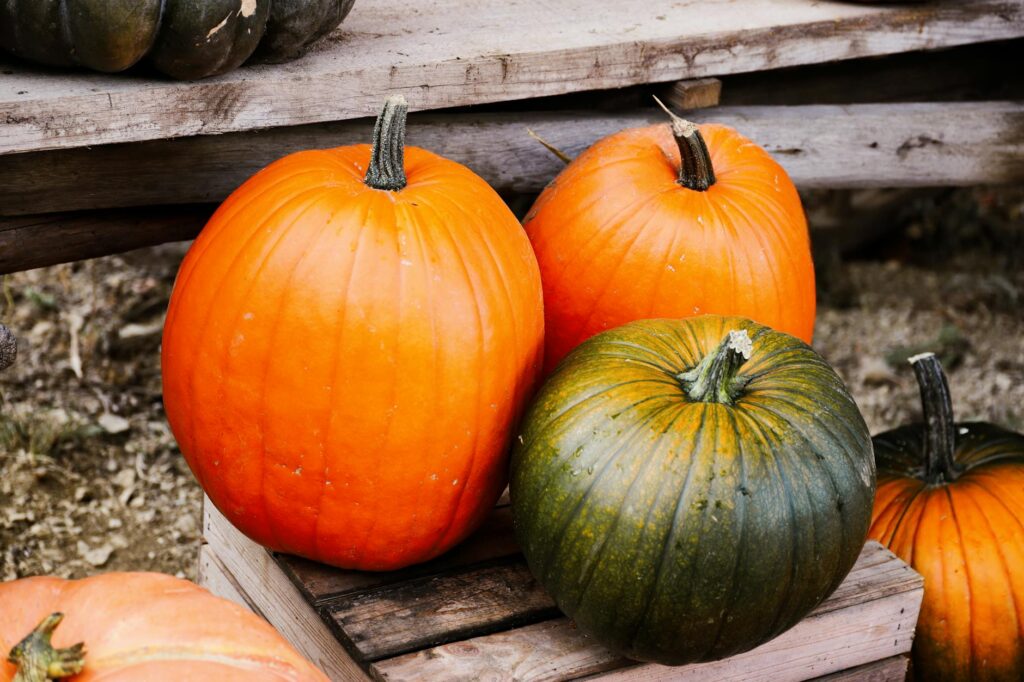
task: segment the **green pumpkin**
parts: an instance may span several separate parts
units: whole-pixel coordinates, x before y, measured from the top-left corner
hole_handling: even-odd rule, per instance
[[[613,650],[631,658],[671,665],[715,660],[752,649],[793,626],[840,585],[863,547],[871,516],[875,476],[871,439],[861,414],[837,374],[803,341],[742,318],[706,316],[681,320],[642,320],[598,335],[582,344],[562,362],[528,411],[512,459],[511,497],[515,532],[533,574],[580,629]]]
[[[239,66],[258,50],[258,58],[264,61],[281,61],[297,57],[315,40],[341,23],[355,0],[5,0],[0,3],[0,47],[26,59],[55,66],[80,66],[104,72],[117,72],[128,68],[148,56],[159,71],[179,79],[196,79],[224,73]]]

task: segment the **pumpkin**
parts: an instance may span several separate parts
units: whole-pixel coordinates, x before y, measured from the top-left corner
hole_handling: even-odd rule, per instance
[[[17,340],[13,333],[4,325],[0,323],[0,371],[4,370],[13,365],[17,355]]]
[[[122,681],[177,682],[183,680],[218,682],[326,682],[327,678],[297,653],[270,625],[254,614],[187,581],[156,573],[109,573],[75,581],[49,577],[33,577],[0,584],[0,653],[10,652],[7,662],[0,661],[0,682],[36,682],[72,676],[75,682]]]
[[[387,570],[431,559],[466,537],[488,514],[506,483],[508,447],[514,425],[539,376],[543,346],[542,292],[538,269],[529,242],[511,211],[483,180],[461,165],[415,147],[404,149],[405,101],[389,98],[374,130],[374,144],[301,152],[277,161],[242,185],[217,211],[187,254],[172,293],[163,341],[164,402],[171,428],[202,487],[225,516],[252,539],[273,549],[348,568]]]
[[[954,423],[947,381],[937,357],[929,353],[910,358],[919,383],[925,422],[901,427],[873,438],[878,471],[878,492],[869,536],[885,544],[924,577],[925,592],[912,652],[914,674],[920,680],[973,681],[1024,680],[1024,615],[1020,610],[1024,597],[1024,436],[985,422]]]
[[[744,316],[810,342],[815,318],[815,285],[807,226],[798,193],[784,170],[763,149],[730,128],[718,125],[696,126],[673,115],[672,123],[626,130],[602,139],[574,160],[541,194],[523,222],[536,252],[544,286],[546,325],[546,368],[549,373],[571,349],[593,334],[637,319],[692,316],[704,313]]]
[[[341,23],[355,0],[11,0],[0,4],[0,47],[29,60],[56,66],[80,66],[108,73],[126,70],[147,56],[161,72],[179,79],[196,79],[224,73],[238,67],[255,52],[263,61],[279,61],[299,56],[312,42]]]
[[[796,624],[842,582],[864,546],[875,484],[869,432],[852,398],[835,372],[803,341],[739,317],[701,316],[692,318],[637,321],[594,336],[571,353],[548,380],[524,418],[522,434],[513,453],[510,491],[515,532],[531,571],[580,630],[616,652],[635,659],[673,665],[720,659],[754,648]]]

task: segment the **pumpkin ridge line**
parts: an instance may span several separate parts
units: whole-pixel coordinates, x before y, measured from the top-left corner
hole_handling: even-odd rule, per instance
[[[475,385],[471,454],[459,474],[459,479],[462,483],[456,492],[452,514],[447,514],[448,518],[443,532],[437,534],[429,551],[434,551],[447,540],[464,499],[467,488],[480,459],[480,439],[481,407],[483,392],[481,381],[476,381]],[[476,323],[476,338],[481,340],[485,338],[483,314],[480,308],[480,286],[476,283],[468,265],[464,248],[446,220],[438,220],[438,224],[444,228],[436,230],[437,234],[445,234],[452,247],[452,253],[459,264],[472,300]],[[432,199],[439,198],[448,202],[468,218],[475,222],[474,217],[466,213],[461,206],[442,193],[435,193],[429,200],[419,196],[420,204],[431,208],[436,214],[440,214]],[[475,343],[474,346],[477,368],[487,363],[482,343]]]
[[[586,575],[579,593],[579,598],[575,607],[579,607],[585,600],[594,576],[604,554],[605,549],[614,532],[618,528],[623,516],[623,507],[637,483],[641,480],[651,467],[656,464],[656,458],[646,457],[636,474],[622,495],[622,502],[618,505],[614,519],[603,534],[604,536],[593,560],[587,568]],[[667,481],[670,477],[666,476],[661,479],[658,489],[644,518],[644,528],[645,530],[656,502]],[[656,411],[652,417],[647,423],[652,425],[657,419],[677,405],[669,405],[663,409]],[[633,547],[634,551],[642,544],[644,531],[642,529],[636,536],[636,541]],[[672,417],[670,423],[675,422],[685,410],[678,410],[677,414]],[[638,625],[638,630],[643,625],[641,621]]]
[[[634,425],[627,436],[616,450],[606,455],[604,464],[580,495],[576,504],[571,510],[567,509],[558,520],[559,530],[552,536],[558,538],[564,538],[568,527],[573,518],[577,516],[598,483],[612,466],[616,458],[632,441],[641,431],[647,425],[662,412],[675,406],[669,405],[649,415],[642,421]],[[555,567],[549,564],[544,571],[542,583],[546,584],[550,582],[550,571]],[[552,480],[557,476],[553,475]]]
[[[635,650],[635,642],[643,630],[650,611],[654,596],[669,559],[667,550],[674,537],[675,530],[679,527],[680,515],[686,516],[686,511],[683,504],[686,499],[690,484],[695,475],[697,455],[703,445],[703,436],[708,413],[711,408],[707,405],[698,405],[693,409],[700,409],[699,420],[694,431],[696,435],[689,449],[690,455],[687,471],[677,493],[677,500],[669,530],[666,536],[664,548],[656,573],[655,579],[648,593],[648,598],[639,622],[640,626],[634,635],[631,645]],[[688,585],[687,600],[691,597],[693,592],[691,580]],[[692,410],[681,409],[677,419]],[[690,576],[694,569],[691,562]]]
[[[260,485],[257,497],[260,501],[264,516],[264,527],[273,538],[277,547],[286,551],[290,543],[283,543],[281,534],[272,522],[273,516],[270,512],[268,497],[265,493],[268,467],[267,436],[267,407],[268,379],[272,363],[267,363],[263,370],[259,389],[260,395],[257,401],[260,407],[258,420],[260,440]],[[275,311],[269,318],[268,326],[271,330],[267,342],[272,349],[277,347],[277,339],[281,331],[280,320],[294,290],[292,284],[301,263],[311,255],[309,247],[321,238],[331,223],[326,220],[320,227],[308,235],[301,251],[287,269],[281,294]],[[243,303],[236,307],[242,309],[246,308],[263,270],[268,265],[280,242],[279,240],[272,249],[268,251],[253,276],[250,285],[239,299]],[[289,225],[293,225],[317,205],[311,198],[303,205],[293,207],[295,212]],[[220,368],[222,378],[218,388],[223,389],[229,355],[225,354],[223,363]],[[231,339],[238,327],[238,313],[233,316],[236,321],[231,334],[226,337]],[[289,229],[281,229],[282,238],[288,233]],[[295,200],[284,202],[283,208]],[[318,193],[319,188],[315,188],[310,194]]]
[[[972,582],[971,570],[966,551],[966,545],[952,496],[951,487],[947,485],[943,487],[949,506],[950,512],[959,542],[959,548],[958,552],[964,569],[963,581],[965,588],[968,604],[968,611],[970,615],[970,626],[968,630],[969,672],[970,679],[979,679],[976,674],[975,637],[975,625],[979,620],[974,612],[976,605]]]
[[[965,497],[975,506],[975,511],[983,520],[993,540],[992,545],[999,557],[999,564],[1006,581],[1007,590],[1012,606],[1015,622],[1014,632],[1021,633],[1022,615],[1013,586],[1013,579],[1009,567],[1009,563],[1003,549],[1002,543],[999,542],[989,516],[981,505],[970,497],[963,494],[963,490],[961,486],[961,497]],[[991,494],[981,486],[977,486],[985,494],[997,500],[1004,508],[1008,509],[999,498]],[[1018,658],[1021,654],[1020,647],[1018,649]],[[1013,517],[1020,526],[1020,521]]]
[[[635,228],[635,233],[629,243],[622,252],[618,261],[610,273],[606,273],[600,292],[592,298],[589,312],[582,322],[577,324],[572,331],[574,336],[589,327],[600,307],[602,302],[620,270],[628,258],[631,251],[658,216],[659,208],[654,201],[664,194],[672,190],[667,190],[653,194],[634,204],[637,208],[633,215],[637,215],[641,210],[648,209],[650,213],[644,222]],[[609,239],[613,238],[618,230],[607,230],[611,219],[604,219],[595,230],[610,233]],[[576,252],[573,262],[578,261],[583,249],[579,248]],[[623,215],[624,211],[617,215]]]
[[[761,633],[767,632],[773,636],[780,634],[779,623],[787,613],[787,606],[791,607],[791,592],[796,581],[800,554],[800,543],[797,525],[797,514],[794,501],[794,489],[783,470],[782,464],[776,456],[769,433],[749,414],[745,414],[752,429],[752,433],[756,433],[770,455],[764,459],[771,462],[771,466],[765,469],[774,471],[774,477],[782,486],[789,511],[789,523],[785,524],[790,530],[790,558],[785,589],[780,591],[780,598],[773,610],[774,614],[769,621],[769,627]],[[773,411],[769,410],[773,417],[784,424],[790,424],[787,420]],[[811,441],[800,432],[806,444],[810,445]]]
[[[224,289],[232,279],[233,271],[242,264],[244,254],[260,236],[265,226],[281,212],[291,199],[313,195],[316,190],[311,188],[293,197],[279,200],[274,209],[265,213],[262,220],[251,228],[241,245],[235,249],[230,261],[224,269],[210,296],[211,303],[202,314],[202,322],[197,325],[198,330],[195,341],[196,348],[202,348],[209,333],[210,321],[216,306],[211,304],[221,297]],[[187,375],[188,379],[186,391],[189,405],[195,406],[197,398],[196,381],[198,363],[193,363]],[[204,251],[197,253],[196,258],[186,256],[186,260],[194,263],[198,261],[202,254],[211,249],[218,236],[222,237],[230,232],[228,223],[219,223],[222,227],[211,236]],[[197,432],[198,410],[192,409],[188,417],[189,423],[188,432],[191,438],[191,450],[195,450],[195,436]],[[201,486],[205,489],[208,480],[202,458],[197,456],[194,473]],[[284,241],[286,231],[280,230],[268,246],[265,258]],[[176,300],[172,290],[172,302],[176,311],[182,303]],[[255,277],[243,296],[247,298],[255,281]],[[187,282],[182,282],[181,292],[187,291]],[[257,275],[266,263],[262,262],[256,271]],[[240,206],[238,212],[244,211],[244,206]],[[165,320],[165,328],[175,328],[169,326]],[[177,282],[174,289],[178,289]],[[194,267],[190,274],[195,272]]]

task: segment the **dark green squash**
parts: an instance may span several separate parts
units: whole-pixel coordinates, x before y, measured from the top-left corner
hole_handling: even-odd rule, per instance
[[[6,0],[0,3],[0,47],[26,59],[55,66],[80,66],[104,72],[121,72],[148,56],[161,72],[179,79],[196,79],[224,73],[238,67],[259,49],[258,58],[264,61],[281,61],[299,56],[311,43],[341,23],[353,5],[353,0]]]
[[[720,659],[753,648],[793,626],[840,584],[862,550],[869,523],[874,491],[874,465],[868,428],[839,377],[809,346],[795,338],[741,318],[704,316],[680,320],[644,320],[604,332],[583,343],[560,365],[529,410],[512,457],[511,500],[516,534],[532,572],[579,628],[609,648],[632,658],[672,665]]]

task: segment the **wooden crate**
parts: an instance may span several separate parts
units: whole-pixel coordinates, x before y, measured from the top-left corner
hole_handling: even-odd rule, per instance
[[[339,570],[294,557],[273,554],[240,534],[207,499],[204,503],[204,543],[200,558],[199,582],[217,594],[237,602],[262,615],[333,680],[506,680],[554,681],[578,679],[625,680],[759,680],[781,682],[813,679],[895,681],[904,677],[923,592],[922,577],[877,543],[868,543],[846,581],[800,624],[756,650],[718,662],[676,668],[636,663],[609,652],[575,629],[531,576],[513,538],[508,501],[503,502],[475,535],[446,555],[425,564],[393,573],[369,573]]]

